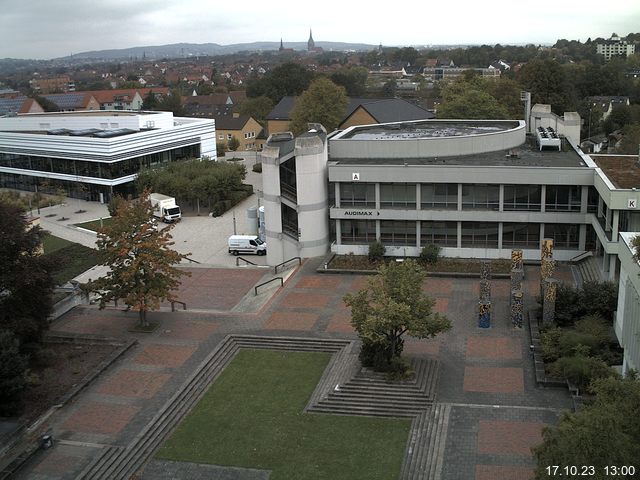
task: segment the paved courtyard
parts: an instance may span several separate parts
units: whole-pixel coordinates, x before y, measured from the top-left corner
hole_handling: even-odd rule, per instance
[[[106,446],[126,447],[227,334],[237,333],[334,338],[355,338],[342,297],[366,285],[367,277],[359,275],[332,275],[315,273],[321,259],[312,259],[305,262],[271,298],[252,311],[237,308],[253,295],[253,286],[266,276],[265,269],[235,268],[194,268],[179,293],[190,309],[172,313],[167,307],[148,316],[160,326],[151,334],[133,332],[138,316],[114,307],[100,311],[94,306],[77,307],[52,325],[53,331],[99,335],[138,340],[137,344],[68,405],[51,417],[50,424],[56,442],[55,447],[34,457],[18,478],[41,480],[73,479]],[[566,391],[538,389],[535,384],[527,330],[513,330],[507,317],[509,280],[492,280],[493,315],[491,329],[478,329],[475,315],[478,293],[478,279],[428,278],[423,289],[436,298],[436,310],[445,314],[452,320],[453,330],[432,340],[407,339],[405,349],[407,356],[439,358],[440,370],[436,401],[452,406],[447,426],[442,480],[529,479],[534,465],[529,448],[540,442],[542,427],[556,423],[563,409],[570,409],[570,399]],[[527,267],[525,284],[533,289],[537,282],[537,269]],[[536,291],[527,291],[529,302]]]

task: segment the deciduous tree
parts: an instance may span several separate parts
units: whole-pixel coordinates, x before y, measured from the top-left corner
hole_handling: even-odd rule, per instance
[[[130,200],[119,205],[116,215],[110,225],[98,230],[97,245],[101,263],[110,269],[106,275],[88,284],[87,289],[101,293],[100,307],[104,308],[107,302],[114,300],[123,300],[126,305],[139,313],[140,326],[148,326],[146,312],[158,309],[162,301],[176,300],[175,290],[180,286],[180,277],[189,273],[175,267],[182,259],[187,258],[189,254],[180,254],[170,248],[173,244],[170,232],[174,225],[170,225],[160,230],[155,225],[148,191],[144,191],[140,198],[135,201]]]
[[[342,119],[345,113],[348,103],[348,101],[344,87],[338,86],[326,78],[319,78],[313,82],[307,90],[300,96],[291,114],[291,120],[290,127],[294,134],[299,134],[306,131],[308,123],[312,122],[321,124],[330,132],[334,130]]]
[[[20,408],[21,404],[21,397],[25,387],[25,375],[28,363],[26,356],[20,353],[19,342],[13,333],[9,331],[0,329],[0,416],[7,416],[16,414]]]
[[[451,328],[451,323],[445,316],[433,311],[435,301],[423,292],[422,287],[426,274],[413,260],[407,260],[401,263],[392,262],[379,268],[377,275],[369,280],[367,287],[354,294],[350,293],[344,296],[344,303],[351,308],[352,314],[351,322],[363,343],[360,357],[363,364],[382,370],[392,369],[403,351],[403,335],[407,334],[417,338],[430,338]]]

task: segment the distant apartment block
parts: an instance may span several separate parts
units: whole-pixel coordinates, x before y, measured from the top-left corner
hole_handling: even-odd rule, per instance
[[[635,52],[635,44],[627,42],[626,40],[622,40],[617,34],[613,33],[610,39],[602,41],[596,44],[596,53],[603,56],[607,62],[609,60],[615,56],[632,56]]]
[[[40,94],[59,93],[70,92],[75,91],[75,82],[67,75],[57,75],[59,76],[47,77],[35,77],[29,81],[30,86],[33,91]]]

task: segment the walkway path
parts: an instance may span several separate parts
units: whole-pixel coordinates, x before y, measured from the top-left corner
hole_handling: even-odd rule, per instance
[[[320,260],[309,260],[255,313],[238,313],[231,310],[266,272],[261,269],[204,269],[189,280],[199,285],[199,290],[188,303],[199,306],[198,311],[172,312],[165,310],[150,314],[151,320],[159,322],[159,327],[152,335],[130,332],[137,320],[135,313],[114,309],[100,311],[93,307],[77,308],[52,325],[54,331],[90,333],[137,339],[139,344],[68,406],[51,419],[51,427],[57,442],[54,448],[34,458],[18,478],[42,480],[74,479],[105,446],[126,447],[227,334],[249,334],[319,338],[355,339],[349,320],[349,311],[341,301],[344,293],[361,288],[368,281],[366,276],[316,274],[315,270]],[[440,373],[435,399],[438,410],[446,413],[438,417],[437,435],[442,441],[440,469],[424,478],[457,479],[530,478],[533,465],[530,447],[540,442],[542,428],[557,421],[562,410],[570,408],[570,400],[565,391],[541,390],[535,386],[526,330],[514,331],[507,318],[508,280],[492,281],[493,325],[491,329],[477,329],[475,315],[478,293],[478,281],[474,279],[429,278],[423,288],[436,298],[436,310],[447,314],[454,324],[452,331],[434,340],[407,339],[405,352],[414,358],[439,359]],[[525,285],[532,296],[537,283],[536,269],[527,267]],[[421,428],[430,428],[426,420]]]

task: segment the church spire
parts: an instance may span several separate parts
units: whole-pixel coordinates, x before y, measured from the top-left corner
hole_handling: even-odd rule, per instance
[[[280,43],[279,51],[283,51],[284,49],[282,37]]]
[[[315,47],[315,43],[312,36],[312,31],[310,28],[310,34],[308,42],[308,51],[312,51]]]

